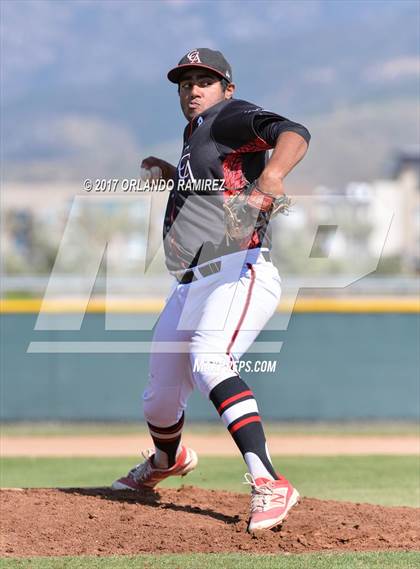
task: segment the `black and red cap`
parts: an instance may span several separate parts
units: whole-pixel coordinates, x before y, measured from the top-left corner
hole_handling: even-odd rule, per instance
[[[174,83],[179,83],[181,74],[188,69],[193,68],[200,68],[209,70],[213,72],[230,83],[232,82],[232,70],[230,65],[220,51],[216,51],[208,48],[197,48],[188,52],[179,62],[177,66],[169,71],[167,75],[168,79]]]

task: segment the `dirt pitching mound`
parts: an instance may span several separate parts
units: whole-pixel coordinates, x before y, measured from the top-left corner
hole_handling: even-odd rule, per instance
[[[104,488],[78,489],[5,489],[0,491],[0,499],[2,535],[0,555],[10,557],[69,555],[98,555],[150,553],[211,552],[297,553],[326,550],[331,551],[420,550],[419,509],[403,507],[388,507],[304,498],[292,511],[280,529],[264,532],[256,537],[246,533],[249,499],[247,495],[185,487],[176,490],[163,488],[159,493],[145,492],[113,491]]]

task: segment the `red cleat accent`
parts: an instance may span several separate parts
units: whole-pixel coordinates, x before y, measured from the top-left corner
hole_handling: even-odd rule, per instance
[[[165,469],[155,468],[153,464],[154,451],[150,449],[142,454],[146,460],[142,463],[137,465],[125,476],[113,482],[111,487],[115,490],[140,490],[146,488],[153,488],[161,481],[171,476],[184,476],[194,469],[197,465],[198,461],[197,455],[192,449],[182,446],[181,451],[176,462],[171,468]]]
[[[299,502],[300,497],[298,492],[290,483],[286,478],[282,477],[278,480],[271,480],[264,478],[259,478],[255,479],[249,474],[245,474],[246,483],[251,485],[252,489],[250,518],[248,527],[248,531],[252,532],[260,530],[270,529],[282,523],[286,518],[291,508]]]

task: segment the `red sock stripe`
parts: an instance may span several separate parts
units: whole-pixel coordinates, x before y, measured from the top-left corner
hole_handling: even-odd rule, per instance
[[[249,396],[253,396],[253,394],[251,390],[247,390],[233,396],[227,399],[218,407],[217,412],[220,414],[225,407],[234,402],[245,397]]]
[[[261,422],[261,420],[260,416],[256,415],[256,416],[246,418],[233,425],[230,429],[229,427],[229,431],[232,435],[234,433],[241,428],[246,425],[253,422]]]
[[[234,343],[242,325],[246,315],[249,306],[254,285],[255,281],[255,270],[252,264],[246,263],[251,272],[251,279],[250,284],[245,303],[243,310],[237,325],[227,348],[226,353],[229,355],[232,349]]]

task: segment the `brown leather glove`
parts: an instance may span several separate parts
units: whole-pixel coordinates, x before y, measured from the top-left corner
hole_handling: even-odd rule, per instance
[[[268,220],[279,213],[288,215],[290,210],[291,200],[288,196],[284,194],[278,197],[267,194],[258,189],[256,180],[243,188],[225,201],[223,205],[225,214],[226,229],[227,233],[231,239],[238,240],[251,236],[253,232],[269,222]]]

